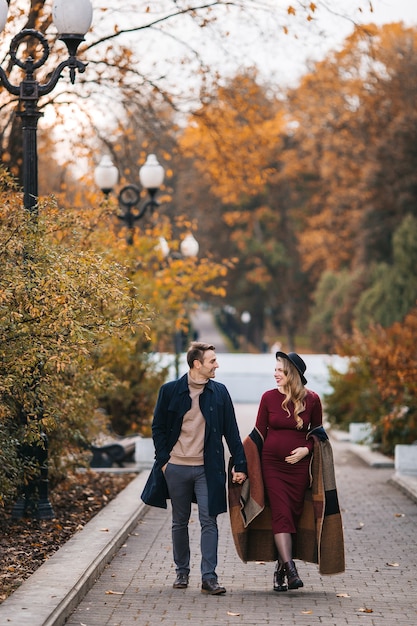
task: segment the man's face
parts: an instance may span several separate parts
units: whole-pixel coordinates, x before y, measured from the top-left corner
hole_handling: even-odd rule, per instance
[[[203,377],[207,379],[214,378],[216,369],[219,367],[217,360],[215,351],[211,350],[208,350],[204,352],[203,362],[196,362],[195,364],[198,370],[199,376]]]

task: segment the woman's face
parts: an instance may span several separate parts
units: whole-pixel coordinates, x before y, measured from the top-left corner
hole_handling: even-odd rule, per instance
[[[281,358],[278,358],[276,364],[274,375],[277,385],[280,389],[286,386],[288,381],[288,378],[284,371],[284,364]]]

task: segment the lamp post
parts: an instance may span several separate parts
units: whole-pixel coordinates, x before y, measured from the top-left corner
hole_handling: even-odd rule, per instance
[[[19,105],[18,116],[22,119],[23,175],[24,208],[36,217],[38,210],[38,168],[37,145],[37,127],[39,118],[43,115],[38,108],[39,98],[52,92],[62,75],[63,69],[68,68],[71,83],[75,82],[76,72],[84,73],[86,65],[77,59],[77,50],[90,26],[92,19],[92,6],[90,0],[54,0],[52,12],[53,22],[58,32],[58,38],[64,42],[68,51],[68,58],[60,63],[52,72],[45,83],[41,83],[36,80],[36,71],[44,65],[49,57],[50,49],[46,39],[42,33],[33,29],[24,29],[12,39],[9,50],[10,60],[10,72],[8,73],[0,66],[0,84],[12,95],[17,97]],[[46,435],[42,429],[43,406],[37,406],[37,417],[41,426],[40,438],[43,442],[39,445],[29,445],[21,450],[23,456],[34,458],[40,473],[25,486],[23,493],[14,506],[11,517],[18,519],[29,513],[40,519],[52,519],[54,514],[48,495],[48,444]],[[21,45],[30,42],[34,44],[28,47],[33,50],[40,43],[41,51],[37,59],[27,55],[18,55]],[[9,0],[0,0],[0,33],[4,28],[7,20]],[[10,73],[15,66],[23,72],[23,78],[19,84],[15,84],[9,80]],[[43,367],[43,363],[37,363],[35,370],[41,372]],[[34,378],[34,388],[40,383],[38,374]]]
[[[244,332],[246,348],[246,351],[248,351],[249,341],[249,337],[248,326],[251,320],[251,316],[250,312],[246,310],[242,312],[241,317],[241,322],[243,323],[244,327]]]
[[[49,56],[50,49],[46,39],[42,33],[33,29],[24,29],[13,38],[10,45],[9,53],[11,60],[11,70],[15,65],[23,71],[24,77],[19,84],[13,84],[4,69],[0,66],[0,82],[10,94],[18,97],[19,103],[19,115],[22,121],[23,141],[23,177],[24,207],[32,213],[37,214],[38,192],[37,126],[39,118],[43,115],[39,110],[38,105],[39,98],[52,92],[62,75],[64,69],[69,67],[70,81],[74,84],[77,71],[81,73],[85,71],[86,65],[77,59],[77,50],[90,26],[92,19],[92,6],[90,0],[54,0],[52,12],[53,22],[58,32],[58,38],[64,42],[67,47],[69,57],[54,69],[47,82],[43,83],[38,82],[35,77],[36,71],[45,64]],[[37,40],[42,48],[42,53],[38,59],[28,56],[24,58],[18,56],[19,46],[29,40]],[[0,0],[0,30],[2,31],[7,20],[8,4],[7,0]]]
[[[180,244],[180,254],[177,253],[178,257],[195,257],[198,255],[199,247],[199,243],[193,235],[192,233],[188,233],[182,240]],[[180,330],[176,330],[174,334],[175,365],[175,373],[177,380],[179,377],[179,367],[180,355],[183,351],[183,332]],[[169,254],[169,247],[168,252]]]
[[[119,191],[118,198],[118,202],[122,212],[117,217],[125,223],[128,229],[127,244],[133,245],[133,233],[135,224],[138,220],[142,219],[148,210],[153,211],[159,204],[156,199],[156,195],[164,180],[164,168],[159,163],[155,154],[149,154],[144,164],[139,170],[139,177],[142,187],[148,191],[149,198],[140,208],[141,196],[141,191],[139,187],[133,184],[129,184],[125,186]],[[109,156],[105,155],[102,158],[94,173],[94,178],[97,185],[107,197],[118,181],[118,173],[117,169],[113,164]]]

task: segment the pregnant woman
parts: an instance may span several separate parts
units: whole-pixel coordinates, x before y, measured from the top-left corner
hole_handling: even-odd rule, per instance
[[[261,398],[255,426],[264,441],[261,458],[263,478],[272,513],[272,527],[275,543],[279,556],[274,575],[274,591],[283,591],[303,587],[303,583],[298,574],[293,558],[292,543],[303,508],[305,492],[309,485],[309,465],[314,442],[306,437],[308,431],[322,424],[322,407],[319,395],[305,387],[307,381],[304,375],[306,366],[302,358],[294,352],[286,353],[278,351],[276,355],[275,377],[277,388],[265,392]]]

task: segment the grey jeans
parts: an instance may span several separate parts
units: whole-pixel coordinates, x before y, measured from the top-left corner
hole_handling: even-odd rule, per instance
[[[172,531],[173,555],[177,573],[190,574],[190,551],[188,525],[191,513],[191,508],[194,494],[197,502],[201,533],[201,574],[202,580],[217,579],[216,571],[217,563],[218,537],[217,516],[209,516],[208,505],[208,492],[204,466],[194,466],[176,465],[169,463],[164,471],[172,506]]]

